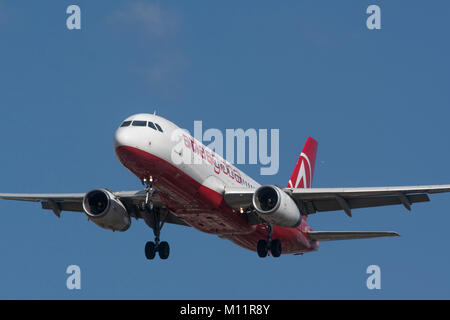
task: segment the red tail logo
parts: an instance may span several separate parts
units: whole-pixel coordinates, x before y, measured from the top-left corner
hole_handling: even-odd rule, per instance
[[[313,138],[309,137],[306,142],[302,152],[298,160],[295,168],[288,183],[287,188],[311,188],[313,179],[314,169],[316,156],[318,143]]]

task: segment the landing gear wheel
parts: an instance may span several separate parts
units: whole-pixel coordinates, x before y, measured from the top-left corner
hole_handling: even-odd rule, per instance
[[[273,239],[271,242],[270,247],[271,249],[271,253],[273,257],[279,257],[281,254],[282,250],[281,241],[277,239]]]
[[[140,210],[145,211],[145,210],[149,210],[149,211],[153,210],[154,205],[152,204],[154,203],[150,200],[146,200],[148,201],[143,201],[139,204],[140,208]]]
[[[262,258],[266,257],[268,253],[268,249],[267,242],[266,240],[259,240],[257,244],[257,250],[258,256]]]
[[[164,241],[163,241],[159,244],[158,251],[160,258],[164,260],[168,258],[170,253],[170,248],[168,242]]]
[[[146,258],[150,260],[154,258],[156,254],[157,248],[155,243],[151,241],[150,241],[146,243],[145,248],[145,254]]]
[[[276,258],[280,256],[282,252],[282,248],[281,241],[278,239],[272,239],[273,231],[273,229],[272,224],[268,223],[270,224],[265,224],[262,226],[266,229],[267,233],[267,239],[265,240],[259,240],[257,244],[257,252],[259,257],[263,258],[267,256],[270,249],[270,251],[272,256]]]

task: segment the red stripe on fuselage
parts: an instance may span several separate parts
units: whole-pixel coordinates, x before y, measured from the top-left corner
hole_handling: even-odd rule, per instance
[[[230,240],[244,248],[255,251],[257,241],[266,237],[266,230],[261,226],[250,226],[244,215],[230,208],[223,200],[223,196],[215,191],[203,185],[170,163],[154,155],[136,148],[127,146],[119,146],[115,150],[117,156],[123,165],[140,179],[150,176],[155,180],[153,184],[161,200],[168,209],[181,218],[193,227],[203,232],[214,234]],[[307,228],[306,219],[302,219],[302,223],[296,228],[285,228],[274,226],[273,237],[282,241],[283,253],[299,253],[318,249],[315,242],[310,242],[305,235]]]

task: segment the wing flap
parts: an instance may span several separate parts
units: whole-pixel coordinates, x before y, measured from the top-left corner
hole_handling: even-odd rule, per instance
[[[61,211],[80,212],[84,212],[83,207],[81,201],[77,202],[73,201],[69,201],[59,202],[53,200],[53,202],[51,201],[41,201],[42,210],[43,209],[49,210],[53,210],[55,209],[54,204],[56,204],[58,209]]]
[[[350,209],[366,208],[393,205],[398,205],[402,203],[398,196],[378,196],[374,197],[366,197],[352,198],[346,199]],[[318,212],[331,211],[342,210],[342,207],[336,199],[325,199],[323,200],[309,200],[313,202],[314,212],[308,212],[308,214]],[[417,195],[412,195],[406,196],[410,204],[411,203],[425,202],[429,201],[429,197],[425,194],[419,194]]]
[[[378,232],[356,231],[312,231],[308,232],[308,236],[311,240],[326,241],[348,240],[359,239],[373,238],[386,237],[397,237],[400,235],[395,232]]]

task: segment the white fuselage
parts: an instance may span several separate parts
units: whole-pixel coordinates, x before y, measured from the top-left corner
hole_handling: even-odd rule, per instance
[[[260,186],[257,182],[214,152],[192,137],[187,131],[180,128],[171,122],[159,116],[150,114],[137,114],[127,118],[124,122],[131,121],[131,125],[124,127],[119,127],[115,134],[115,147],[122,146],[127,146],[136,148],[153,155],[175,166],[200,184],[222,194],[226,186],[234,186],[252,188],[256,188]],[[148,126],[148,122],[155,123],[159,125],[163,132],[161,132]],[[134,126],[132,121],[143,121],[147,122],[147,126]]]

